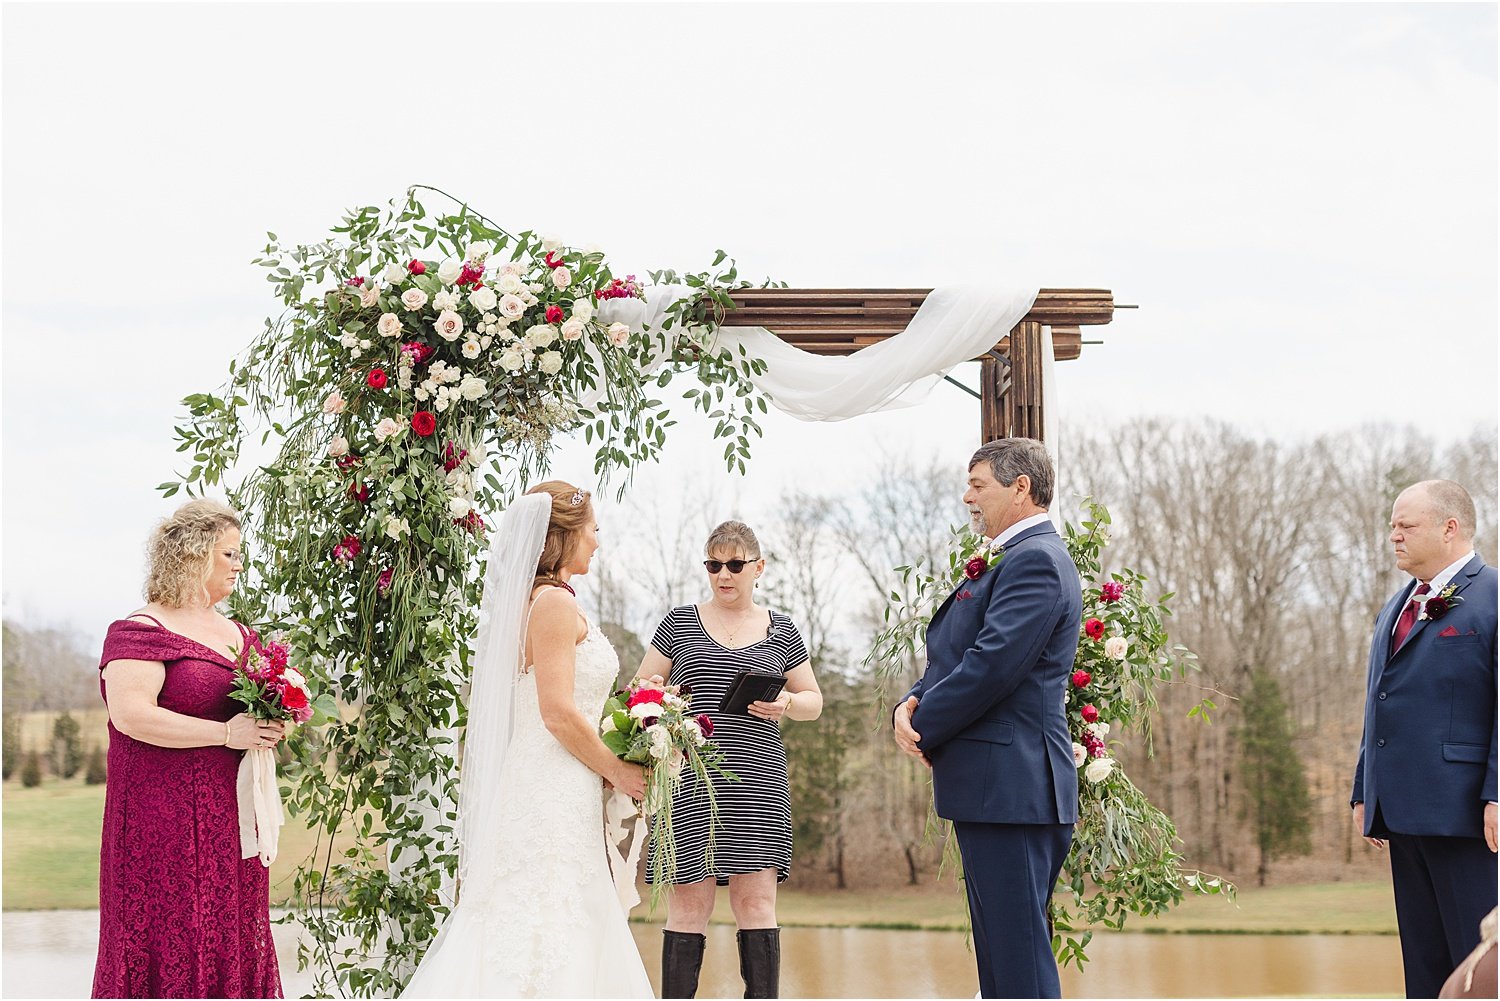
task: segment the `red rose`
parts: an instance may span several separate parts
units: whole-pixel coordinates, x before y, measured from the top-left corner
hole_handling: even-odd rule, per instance
[[[555,304],[546,306],[545,316],[547,323],[556,323],[561,322],[564,318],[564,312],[562,308]]]
[[[1090,683],[1091,679],[1090,673],[1084,670],[1078,670],[1073,673],[1071,677],[1072,684],[1079,689],[1085,687]]]
[[[1449,602],[1440,595],[1433,595],[1426,600],[1425,607],[1426,619],[1435,620],[1445,616],[1450,609]]]
[[[1112,581],[1104,583],[1101,587],[1101,597],[1104,602],[1111,603],[1120,600],[1125,590],[1125,584]]]
[[[554,269],[562,266],[565,262],[564,258],[554,252],[549,252],[545,255],[544,262],[547,266]]]
[[[413,432],[422,437],[429,437],[435,432],[436,426],[435,416],[430,411],[420,410],[414,413],[410,422]]]
[[[281,695],[281,707],[291,712],[296,712],[308,708],[308,699],[306,693],[301,689],[293,685],[287,685]]]
[[[971,580],[977,580],[985,571],[989,565],[986,559],[977,556],[967,561],[964,568],[964,572],[966,577]]]
[[[713,723],[709,716],[705,714],[701,714],[696,717],[696,721],[705,738],[711,737],[713,732]]]
[[[646,703],[661,704],[664,696],[663,691],[647,688],[643,688],[630,695],[626,704],[627,709],[632,708],[637,705]]]
[[[1085,632],[1091,639],[1098,640],[1102,638],[1105,632],[1105,626],[1103,622],[1096,618],[1091,618],[1086,621],[1084,628]]]
[[[1088,723],[1093,723],[1097,721],[1099,717],[1098,709],[1091,704],[1086,704],[1081,708],[1080,713],[1083,720]]]
[[[359,464],[360,460],[359,456],[352,453],[348,453],[336,459],[336,465],[342,470],[347,470]]]
[[[417,259],[413,259],[407,263],[407,270],[413,275],[424,275],[427,269],[425,263]]]
[[[371,495],[370,487],[366,484],[351,483],[347,491],[350,498],[362,504],[367,503]]]
[[[367,385],[374,389],[382,389],[386,387],[388,381],[386,372],[380,368],[375,368],[370,371],[367,377]]]

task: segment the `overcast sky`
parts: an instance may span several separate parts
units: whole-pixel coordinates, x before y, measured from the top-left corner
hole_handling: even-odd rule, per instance
[[[511,230],[529,228],[604,247],[619,271],[706,266],[719,246],[739,258],[742,273],[807,286],[920,286],[972,281],[1108,288],[1139,308],[1090,333],[1105,340],[1057,370],[1065,423],[1149,414],[1227,420],[1253,433],[1298,436],[1374,421],[1420,419],[1441,439],[1496,420],[1496,17],[1494,5],[799,5],[5,5],[3,16],[3,567],[5,616],[75,626],[92,635],[137,604],[143,540],[153,520],[173,507],[152,489],[177,467],[171,431],[183,394],[213,388],[276,305],[253,258],[271,229],[287,241],[314,242],[351,206],[384,202],[419,182],[453,191]],[[952,458],[956,489],[978,430],[977,403],[944,384],[922,408],[820,426],[773,418],[748,479],[722,484],[739,509],[761,513],[787,483],[855,490],[871,453],[884,446]],[[641,475],[641,496],[718,471],[704,427],[685,426],[666,468]],[[559,476],[588,481],[588,451],[572,445],[554,466]]]

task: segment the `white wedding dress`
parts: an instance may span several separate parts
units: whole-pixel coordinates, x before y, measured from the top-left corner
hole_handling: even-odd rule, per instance
[[[477,655],[460,792],[460,878],[458,902],[401,995],[406,998],[653,998],[653,992],[607,863],[601,778],[566,750],[542,723],[534,671],[515,672],[531,572],[518,576],[503,563],[535,564],[541,544],[534,531],[518,545],[504,522],[495,537]],[[574,702],[587,720],[598,720],[618,672],[618,657],[599,628],[591,624],[576,649]],[[545,529],[546,508],[531,494],[514,504],[519,522],[528,514]]]

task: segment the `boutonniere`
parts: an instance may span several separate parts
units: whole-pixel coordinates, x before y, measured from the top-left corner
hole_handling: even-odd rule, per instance
[[[1450,583],[1437,593],[1425,596],[1418,614],[1418,620],[1436,620],[1442,618],[1455,606],[1463,603],[1464,598],[1457,594],[1457,584]]]
[[[987,571],[1000,563],[1004,554],[1004,547],[976,535],[977,544],[971,552],[961,551],[959,557],[963,562],[963,576],[969,580],[977,580]],[[970,549],[966,545],[965,550]]]

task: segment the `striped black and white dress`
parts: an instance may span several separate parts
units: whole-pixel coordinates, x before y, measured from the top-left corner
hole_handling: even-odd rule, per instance
[[[678,868],[674,883],[695,883],[714,876],[718,885],[727,885],[729,876],[776,867],[780,883],[790,875],[792,832],[786,752],[778,723],[743,714],[722,714],[717,708],[737,675],[746,670],[779,676],[809,660],[804,642],[791,618],[772,610],[767,638],[748,646],[731,650],[710,637],[695,604],[674,608],[658,626],[651,645],[672,662],[670,684],[690,686],[693,710],[709,714],[713,724],[712,739],[725,754],[722,767],[739,778],[735,782],[710,774],[719,818],[710,859],[708,798],[700,794],[696,778],[687,770],[673,804]]]

